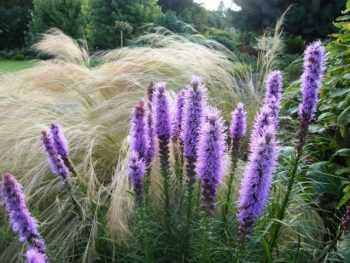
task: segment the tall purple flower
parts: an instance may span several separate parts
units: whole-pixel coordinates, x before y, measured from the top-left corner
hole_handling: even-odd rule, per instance
[[[50,125],[50,135],[52,139],[53,145],[57,153],[62,160],[64,164],[68,169],[71,173],[76,174],[76,172],[70,159],[69,158],[69,147],[68,142],[64,134],[63,129],[60,124],[54,123]]]
[[[173,122],[172,133],[172,137],[174,141],[180,139],[181,131],[182,133],[183,119],[184,110],[185,100],[185,95],[186,91],[185,90],[181,90],[177,95],[176,97],[175,114]]]
[[[47,263],[48,261],[46,255],[40,252],[36,249],[35,248],[31,248],[27,250],[26,255],[26,263]]]
[[[131,180],[136,199],[139,203],[142,199],[143,193],[143,178],[145,174],[145,163],[143,159],[140,159],[138,153],[132,152],[129,158],[128,169],[128,175]]]
[[[155,86],[154,82],[151,82],[147,90],[147,114],[146,118],[147,136],[147,143],[146,157],[145,159],[148,171],[150,169],[150,165],[153,159],[155,151],[155,138],[154,129],[153,114],[153,110],[154,96]]]
[[[39,253],[45,254],[45,243],[41,236],[39,232],[37,223],[35,219],[31,214],[27,207],[25,197],[22,186],[19,184],[14,176],[8,173],[3,176],[0,187],[1,195],[4,202],[6,211],[8,215],[11,226],[13,231],[19,235],[19,240],[24,243],[36,249]]]
[[[279,71],[272,71],[268,76],[266,83],[266,91],[265,95],[264,102],[265,105],[269,105],[270,109],[270,112],[276,126],[278,126],[280,107],[282,96],[283,80],[282,73]]]
[[[247,113],[243,104],[239,103],[235,110],[234,110],[232,114],[232,118],[230,130],[230,135],[232,140],[232,144],[234,145],[238,145],[241,139],[245,136],[246,132],[247,120]]]
[[[256,114],[255,120],[253,126],[252,132],[250,138],[250,150],[251,152],[257,142],[256,138],[260,137],[265,133],[266,129],[273,125],[277,128],[275,124],[276,123],[276,119],[274,119],[271,113],[271,109],[269,105],[270,104],[266,104],[261,107],[260,111]]]
[[[216,206],[216,193],[218,184],[220,183],[224,173],[224,164],[225,144],[224,127],[222,119],[219,113],[215,110],[210,110],[207,115],[207,119],[201,131],[198,147],[198,159],[196,165],[196,172],[200,178],[202,195],[201,199],[202,205],[210,214],[213,212]]]
[[[52,173],[57,175],[59,176],[65,181],[69,175],[69,171],[57,151],[54,145],[54,142],[52,138],[52,135],[45,130],[43,131],[42,132],[42,142],[45,149],[47,153],[48,159],[51,169]]]
[[[132,116],[131,125],[130,138],[130,142],[131,150],[139,155],[139,158],[145,160],[148,145],[147,138],[147,134],[144,103],[145,102],[141,101],[135,106]]]
[[[171,129],[170,104],[169,99],[166,92],[166,83],[161,82],[156,85],[155,99],[154,104],[154,120],[155,132],[157,136],[158,140],[159,148],[160,164],[161,174],[163,178],[163,185],[165,204],[165,211],[167,219],[165,220],[169,220],[170,216],[169,208],[170,200],[170,193],[169,188],[170,188],[169,149],[169,145],[171,133]]]
[[[193,184],[195,181],[195,175],[194,173],[195,163],[197,159],[197,146],[199,138],[199,134],[202,126],[204,116],[206,96],[203,83],[200,78],[195,76],[192,80],[191,87],[187,90],[186,94],[184,110],[183,125],[182,138],[184,146],[184,155],[186,159],[187,171],[187,175],[189,180],[189,184]]]
[[[154,110],[154,114],[155,132],[159,140],[169,140],[171,135],[171,127],[170,106],[169,99],[166,93],[166,84],[163,82],[161,82],[156,85],[155,101],[154,106],[155,106]]]
[[[271,184],[272,182],[272,176],[276,167],[278,154],[275,136],[275,127],[272,125],[264,131],[262,135],[253,138],[255,146],[249,155],[249,160],[247,164],[241,184],[239,195],[238,208],[239,212],[238,213],[239,227],[242,240],[243,239],[250,234],[256,221],[262,214],[268,202]]]
[[[302,78],[302,102],[299,107],[299,116],[303,123],[309,124],[312,120],[316,111],[317,103],[322,80],[324,74],[325,66],[325,60],[326,58],[325,49],[320,41],[317,41],[310,44],[306,49],[304,55],[304,72]]]
[[[69,150],[69,148],[67,140],[63,132],[61,125],[54,123],[52,123],[50,129],[54,145],[55,148],[58,154],[62,157],[68,158]]]

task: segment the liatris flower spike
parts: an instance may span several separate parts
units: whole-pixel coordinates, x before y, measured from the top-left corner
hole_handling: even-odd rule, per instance
[[[45,130],[43,131],[42,132],[42,142],[47,154],[52,173],[61,177],[64,182],[65,182],[69,175],[69,172],[66,166],[56,150],[53,140],[50,134]]]
[[[147,143],[146,159],[146,163],[148,171],[147,174],[151,173],[150,172],[150,165],[153,159],[155,151],[155,136],[154,131],[153,112],[153,108],[154,96],[155,86],[154,82],[151,82],[147,90],[147,114],[146,118],[147,132]]]
[[[32,216],[27,207],[24,193],[21,185],[19,184],[14,176],[8,173],[3,176],[2,180],[0,190],[1,188],[1,196],[4,202],[5,206],[9,219],[12,230],[19,235],[19,240],[24,243],[34,248],[39,252],[44,255],[45,253],[45,243],[41,236],[39,232],[38,227],[36,220]]]
[[[183,121],[184,108],[185,100],[185,96],[186,90],[180,90],[176,96],[175,114],[174,117],[172,131],[172,137],[174,141],[176,141],[181,138],[180,136],[182,131]]]
[[[272,235],[270,245],[270,250],[272,251],[276,244],[281,226],[281,222],[284,218],[285,213],[288,207],[288,204],[295,180],[296,174],[297,176],[298,165],[301,158],[309,125],[313,119],[316,111],[318,98],[325,67],[325,63],[326,57],[325,50],[320,41],[317,41],[310,44],[306,49],[304,55],[304,70],[302,78],[302,101],[299,106],[299,116],[301,124],[299,129],[298,140],[299,140],[296,149],[296,154],[293,165],[289,174],[289,179],[286,193],[279,211],[278,210],[277,219],[272,227]]]
[[[131,150],[136,153],[138,154],[139,158],[144,160],[146,159],[146,155],[148,144],[147,139],[146,118],[145,112],[144,103],[145,102],[141,101],[136,105],[132,114],[131,126],[130,135],[130,142]]]
[[[244,105],[240,102],[232,114],[232,118],[230,130],[230,136],[232,141],[231,160],[231,172],[227,182],[227,186],[226,200],[223,207],[223,216],[224,226],[226,230],[227,225],[228,211],[231,206],[232,192],[232,186],[234,178],[238,160],[240,148],[240,144],[242,139],[246,134],[247,118],[247,114]]]
[[[55,148],[57,152],[61,157],[68,158],[69,150],[69,148],[67,140],[64,135],[62,127],[58,124],[57,123],[53,123],[50,128],[53,141]]]
[[[60,124],[54,123],[52,123],[50,129],[50,135],[52,139],[53,143],[53,145],[57,153],[62,160],[64,164],[68,169],[70,172],[76,175],[76,172],[69,158],[69,149],[68,142],[64,134],[63,129]]]
[[[249,160],[247,164],[241,184],[239,195],[238,208],[239,211],[238,216],[240,235],[242,240],[246,238],[252,231],[254,225],[263,212],[268,203],[269,196],[273,173],[277,163],[277,157],[278,153],[275,136],[275,129],[273,125],[266,129],[261,136],[254,138],[256,147],[252,151],[249,156]]]
[[[198,147],[198,159],[196,165],[196,171],[200,179],[202,195],[201,200],[202,207],[210,214],[213,213],[216,206],[216,196],[217,188],[224,174],[225,158],[225,144],[224,127],[222,119],[218,111],[212,109],[208,111],[207,120],[203,126],[200,135]]]
[[[26,263],[46,263],[48,262],[47,258],[45,254],[39,252],[38,250],[34,248],[30,248],[26,253]]]
[[[299,113],[302,123],[309,124],[312,120],[316,111],[317,103],[322,80],[324,74],[325,66],[325,60],[326,58],[325,49],[320,41],[317,41],[312,43],[306,48],[304,56],[304,72],[302,78],[302,102],[299,107]]]
[[[205,94],[204,85],[200,78],[194,76],[190,87],[187,91],[186,94],[184,110],[183,125],[182,138],[184,146],[184,155],[186,159],[187,173],[190,185],[195,182],[194,165],[197,159],[197,144],[199,139],[199,135],[203,121],[204,116],[206,96]]]
[[[166,84],[162,82],[156,85],[156,90],[154,100],[154,120],[155,132],[158,138],[159,150],[160,164],[161,174],[163,178],[163,189],[165,204],[166,223],[167,223],[169,227],[170,213],[170,180],[169,145],[171,133],[171,127],[170,106],[169,99],[166,92]]]
[[[133,151],[130,155],[129,159],[128,170],[128,175],[132,183],[133,189],[134,190],[137,203],[140,204],[143,198],[143,178],[145,174],[145,164],[144,160],[143,160],[138,157],[138,153],[134,152]]]
[[[280,107],[282,95],[283,80],[282,73],[279,71],[274,71],[269,74],[269,75],[266,82],[266,92],[264,100],[264,105],[269,105],[271,112],[270,112],[272,116],[274,122],[277,127],[278,125]]]
[[[232,145],[239,145],[241,139],[245,136],[246,132],[247,122],[246,117],[247,119],[247,113],[243,104],[239,103],[235,110],[233,111],[232,116],[232,120],[230,130],[230,134],[232,141]]]

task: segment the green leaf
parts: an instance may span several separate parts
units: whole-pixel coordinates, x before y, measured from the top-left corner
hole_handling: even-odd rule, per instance
[[[269,244],[268,243],[265,238],[262,240],[262,244],[264,249],[266,261],[268,263],[272,263],[273,261],[272,262],[272,257]]]
[[[348,202],[350,199],[350,185],[348,185],[348,186],[344,188],[345,195],[344,193],[344,195],[341,199],[337,205],[337,209],[339,209],[347,203],[348,203]]]
[[[348,148],[345,148],[341,149],[334,153],[333,156],[334,157],[338,156],[339,157],[350,157],[350,149]]]
[[[338,116],[338,120],[337,121],[339,125],[344,126],[348,124],[349,122],[350,124],[350,106],[349,106]]]

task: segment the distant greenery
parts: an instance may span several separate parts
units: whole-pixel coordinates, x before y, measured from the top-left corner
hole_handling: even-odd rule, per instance
[[[20,48],[24,46],[26,41],[26,35],[29,29],[29,25],[31,17],[30,14],[31,10],[32,2],[31,0],[10,0],[12,1],[4,0],[0,0],[0,49],[11,49]]]
[[[90,21],[88,29],[88,36],[91,47],[98,49],[109,49],[118,46],[121,40],[120,30],[115,25],[116,22],[126,22],[131,25],[133,32],[130,30],[124,34],[124,38],[129,38],[132,33],[138,33],[143,30],[141,25],[155,22],[160,17],[161,13],[160,7],[157,4],[157,0],[140,1],[118,0],[91,0],[90,13]]]
[[[27,60],[23,61],[5,60],[0,60],[0,73],[3,73],[14,72],[32,67],[35,63],[34,61],[29,61]]]
[[[31,28],[31,32],[34,37],[41,33],[43,33],[51,28],[58,28],[65,32],[66,34],[75,38],[82,38],[84,30],[84,20],[82,12],[82,0],[33,0],[33,11]]]
[[[299,0],[235,0],[236,3],[242,7],[242,12],[229,12],[228,14],[231,20],[231,24],[240,29],[252,31],[262,31],[269,27],[273,27],[277,20],[286,9],[291,6],[286,19],[285,29],[289,34],[305,36],[303,37],[310,40],[317,38],[322,38],[335,30],[331,22],[338,16],[345,5],[345,0],[335,0],[331,1],[325,0],[315,0],[311,1]]]

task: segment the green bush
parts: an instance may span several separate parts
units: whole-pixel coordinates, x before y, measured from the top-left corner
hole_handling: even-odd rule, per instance
[[[31,29],[32,36],[34,39],[38,37],[38,34],[44,33],[48,30],[52,28],[57,28],[62,30],[66,34],[74,38],[78,39],[83,37],[84,29],[84,21],[82,11],[82,0],[33,0],[33,9]]]

